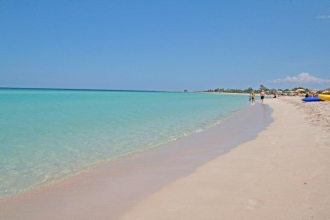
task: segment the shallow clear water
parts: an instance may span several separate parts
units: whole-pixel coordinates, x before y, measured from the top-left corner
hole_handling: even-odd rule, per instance
[[[23,192],[38,186],[62,179],[104,161],[117,158],[133,152],[142,151],[196,132],[201,132],[249,105],[248,96],[192,93],[141,92],[125,91],[93,91],[71,90],[37,90],[15,89],[0,89],[0,198]]]

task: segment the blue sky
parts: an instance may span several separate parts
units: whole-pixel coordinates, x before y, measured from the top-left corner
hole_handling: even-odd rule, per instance
[[[51,1],[10,1],[0,0],[0,87],[83,88],[98,89],[175,90],[202,90],[218,88],[237,88],[244,89],[251,86],[256,89],[262,84],[271,88],[291,88],[295,86],[301,86],[319,89],[330,87],[330,0],[283,0],[237,1],[233,0],[197,1],[172,0],[162,1],[127,1],[123,0],[113,1]]]

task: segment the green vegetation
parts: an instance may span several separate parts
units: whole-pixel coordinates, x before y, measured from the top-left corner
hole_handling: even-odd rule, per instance
[[[232,89],[228,88],[228,89],[221,88],[213,89],[215,90],[210,89],[204,92],[211,92],[228,93],[253,93],[251,92],[260,93],[262,89],[263,90],[267,93],[271,93],[279,91],[275,89],[269,89],[262,85],[259,86],[261,87],[257,90],[255,90],[251,87],[248,88],[243,90],[239,89]]]
[[[210,92],[229,93],[250,93],[254,92],[255,93],[260,93],[263,89],[266,94],[282,93],[287,94],[291,92],[289,91],[295,91],[298,89],[303,89],[305,90],[304,93],[306,92],[308,93],[314,90],[312,89],[301,87],[297,87],[290,89],[279,89],[271,88],[273,89],[268,88],[263,85],[260,85],[259,89],[256,89],[256,90],[251,87],[248,88],[244,90],[240,89],[232,89],[228,88],[228,89],[221,88],[213,89],[215,90],[210,89],[204,92]],[[320,90],[316,92],[320,94],[323,90]],[[330,90],[330,88],[326,89],[323,89],[326,90]]]

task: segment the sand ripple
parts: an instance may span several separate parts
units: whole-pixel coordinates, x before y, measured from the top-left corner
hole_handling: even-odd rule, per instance
[[[300,97],[282,97],[279,99],[283,100],[288,103],[292,104],[296,106],[298,112],[300,111],[306,114],[306,119],[310,121],[310,124],[323,128],[323,130],[330,130],[330,101],[314,102],[303,102]]]

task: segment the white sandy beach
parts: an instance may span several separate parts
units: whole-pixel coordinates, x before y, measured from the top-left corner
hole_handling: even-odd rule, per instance
[[[226,139],[227,132],[216,127],[208,132],[201,132],[192,137],[176,141],[164,148],[132,156],[114,163],[106,164],[93,170],[50,186],[0,201],[0,219],[130,219],[213,219],[330,219],[330,126],[329,114],[330,102],[302,103],[298,97],[281,98],[275,99],[266,99],[265,103],[270,105],[273,110],[272,116],[275,120],[253,140],[241,144],[227,153],[217,157],[210,157],[207,147],[219,145],[219,141]],[[253,110],[259,109],[261,117],[265,117],[267,109],[259,104],[239,116],[250,120],[241,120],[243,130],[239,131],[236,125],[230,128],[235,121],[224,121],[225,128],[240,139],[245,135],[243,131],[247,129],[252,130],[259,126]],[[180,145],[185,147],[177,151]]]
[[[270,1],[194,0],[190,1],[164,0],[38,1],[2,0],[0,4],[0,196],[0,220],[330,220],[330,0],[274,0]]]
[[[139,202],[120,219],[269,219],[330,219],[330,139],[329,114],[330,102],[308,103],[301,103],[300,98],[289,98],[270,99],[264,101],[274,109],[273,115],[274,121],[266,130],[261,132],[256,139],[243,144],[234,149],[230,152],[200,167],[192,174],[168,185],[159,191]]]

